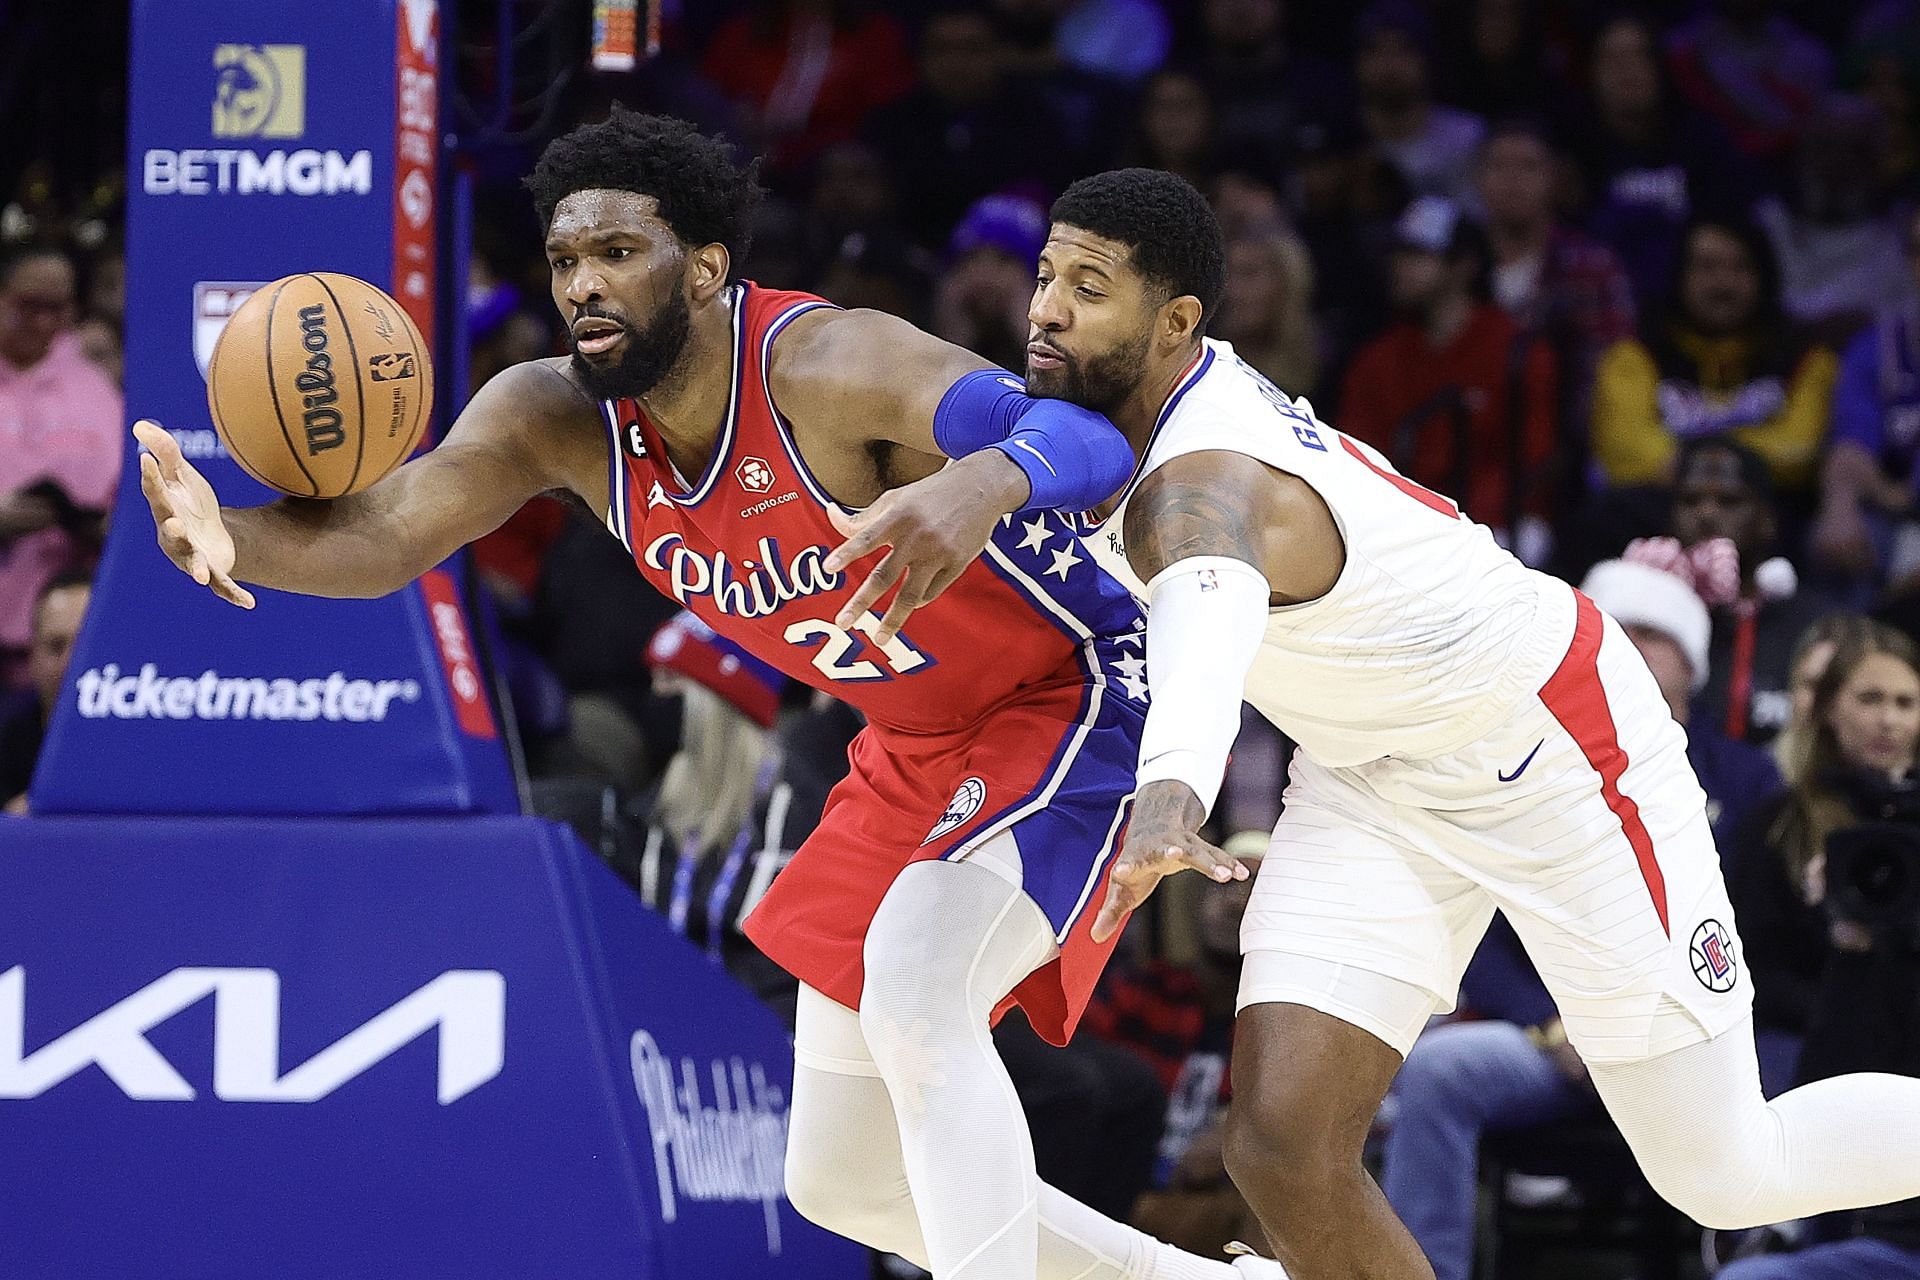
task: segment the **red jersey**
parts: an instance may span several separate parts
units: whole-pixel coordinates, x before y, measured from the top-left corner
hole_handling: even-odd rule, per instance
[[[918,732],[942,732],[971,722],[1010,695],[1070,669],[1096,639],[1138,632],[1142,617],[1128,590],[1098,566],[1080,539],[1081,521],[1058,513],[1034,512],[1004,518],[982,556],[884,647],[871,641],[886,600],[849,630],[833,621],[883,550],[840,573],[827,572],[824,559],[843,539],[826,514],[835,504],[808,471],[766,383],[773,345],[794,317],[832,305],[818,297],[742,283],[733,287],[732,395],[711,461],[701,477],[680,477],[638,400],[622,399],[602,403],[612,440],[609,523],[649,582],[746,650],[792,677],[849,702],[877,724]]]

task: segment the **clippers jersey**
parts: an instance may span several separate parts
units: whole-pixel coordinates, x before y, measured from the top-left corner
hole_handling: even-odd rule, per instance
[[[876,724],[916,732],[946,732],[971,723],[991,706],[1081,660],[1094,663],[1093,641],[1132,634],[1145,624],[1128,590],[1085,553],[1072,519],[1047,511],[1005,517],[981,557],[883,648],[869,638],[890,595],[851,630],[832,621],[884,550],[835,575],[823,567],[827,554],[844,540],[826,515],[836,504],[811,476],[766,385],[773,344],[793,318],[832,304],[808,294],[767,290],[748,282],[733,286],[733,391],[712,459],[704,474],[690,481],[678,475],[639,402],[629,399],[602,402],[611,442],[609,529],[625,544],[647,581],[730,639],[787,675],[849,702]]]
[[[1525,567],[1451,502],[1396,473],[1382,455],[1319,421],[1306,401],[1289,399],[1222,342],[1208,339],[1163,409],[1135,478],[1112,515],[1087,538],[1100,562],[1142,597],[1145,589],[1126,561],[1123,534],[1126,506],[1140,479],[1176,456],[1214,450],[1244,454],[1308,482],[1330,509],[1345,544],[1345,564],[1334,586],[1318,600],[1271,610],[1263,644],[1246,681],[1245,698],[1322,765],[1344,768],[1391,756],[1432,756],[1473,743],[1537,691],[1569,648],[1574,629],[1574,593],[1566,584]]]

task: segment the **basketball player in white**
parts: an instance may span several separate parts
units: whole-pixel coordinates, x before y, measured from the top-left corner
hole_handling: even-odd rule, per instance
[[[1150,604],[1147,653],[1153,691],[1132,822],[1096,933],[1112,932],[1164,875],[1190,865],[1223,879],[1222,855],[1199,840],[1247,699],[1300,744],[1285,804],[1243,925],[1244,969],[1226,1161],[1293,1280],[1410,1279],[1434,1274],[1361,1166],[1362,1141],[1393,1074],[1429,1016],[1452,1005],[1462,971],[1497,906],[1511,918],[1559,1003],[1567,1031],[1654,1188],[1705,1226],[1737,1228],[1920,1195],[1920,1079],[1855,1074],[1763,1100],[1755,1061],[1749,982],[1697,783],[1655,681],[1620,628],[1562,581],[1528,570],[1446,500],[1395,474],[1380,455],[1342,436],[1202,332],[1222,282],[1220,231],[1200,194],[1171,174],[1129,169],[1079,182],[1057,202],[1031,308],[1030,394],[1063,396],[1103,412],[1127,434],[1142,462],[1111,515],[1087,535],[1093,552]]]

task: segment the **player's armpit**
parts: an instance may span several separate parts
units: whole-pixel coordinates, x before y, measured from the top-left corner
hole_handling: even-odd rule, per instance
[[[1143,581],[1151,581],[1170,565],[1195,557],[1223,557],[1245,562],[1261,573],[1272,587],[1274,604],[1290,604],[1316,599],[1331,589],[1344,564],[1344,545],[1327,505],[1306,481],[1274,469],[1249,455],[1210,449],[1173,458],[1147,474],[1128,502],[1123,536],[1130,565]]]

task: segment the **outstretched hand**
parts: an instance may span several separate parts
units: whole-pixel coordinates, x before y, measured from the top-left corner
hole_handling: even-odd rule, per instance
[[[871,639],[880,646],[892,640],[912,613],[940,595],[981,554],[997,522],[1024,502],[1031,488],[1023,471],[1002,453],[989,449],[959,459],[930,476],[886,493],[864,511],[848,516],[830,506],[829,515],[836,528],[848,537],[824,561],[828,572],[840,573],[883,546],[887,551],[836,617],[837,626],[850,629],[893,587],[899,588]]]
[[[235,560],[234,543],[221,517],[218,499],[208,481],[186,460],[173,436],[149,419],[136,422],[132,432],[147,451],[140,456],[141,487],[151,509],[160,547],[177,567],[225,601],[250,610],[256,599],[231,576]]]
[[[1204,808],[1195,793],[1183,782],[1151,782],[1138,795],[1121,852],[1112,869],[1107,894],[1091,931],[1094,942],[1105,942],[1121,929],[1130,913],[1143,904],[1164,877],[1190,868],[1219,883],[1246,879],[1250,873],[1243,863],[1199,837],[1196,831],[1204,820]]]

